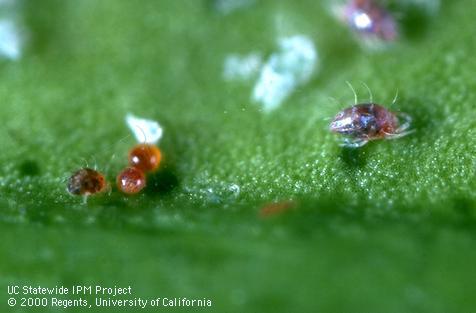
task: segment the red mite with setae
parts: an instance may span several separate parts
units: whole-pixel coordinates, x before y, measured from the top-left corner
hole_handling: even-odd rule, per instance
[[[352,86],[348,83],[354,93],[355,101],[354,105],[339,112],[334,118],[329,127],[331,131],[345,136],[342,146],[346,147],[355,148],[361,147],[370,141],[381,139],[394,139],[403,137],[413,132],[410,128],[412,119],[408,114],[397,112],[392,112],[383,106],[373,102],[371,92],[370,102],[358,104],[357,96]],[[397,95],[392,103],[396,103]]]

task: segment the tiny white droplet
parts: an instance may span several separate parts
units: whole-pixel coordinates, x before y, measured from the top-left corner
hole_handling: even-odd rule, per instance
[[[141,118],[135,116],[129,113],[126,117],[126,123],[132,132],[137,141],[141,143],[154,144],[158,143],[161,138],[163,133],[163,129],[157,121]]]

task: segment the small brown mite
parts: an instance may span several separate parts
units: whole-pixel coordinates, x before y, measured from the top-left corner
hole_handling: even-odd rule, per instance
[[[361,147],[371,140],[384,139],[393,139],[400,138],[412,132],[407,130],[411,124],[411,117],[403,113],[394,113],[382,106],[374,103],[365,103],[363,104],[358,104],[343,110],[338,113],[330,125],[330,130],[349,137],[344,139],[342,146],[354,148]]]
[[[88,196],[99,193],[105,191],[107,187],[107,183],[104,175],[97,171],[89,168],[82,168],[76,172],[70,177],[68,181],[67,188],[68,192],[74,195]]]
[[[130,195],[139,193],[146,185],[146,178],[144,173],[140,170],[134,167],[128,167],[121,172],[117,177],[117,185],[119,190],[124,193]]]
[[[138,144],[131,149],[129,153],[129,162],[130,166],[134,167],[146,173],[153,172],[157,170],[160,164],[162,157],[161,151],[157,146],[150,144]]]

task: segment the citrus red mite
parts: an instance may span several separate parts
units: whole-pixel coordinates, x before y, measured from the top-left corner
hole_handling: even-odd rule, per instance
[[[396,22],[391,14],[373,0],[349,0],[347,5],[344,7],[343,16],[348,25],[357,32],[364,36],[377,38],[384,41],[394,41],[398,36],[398,31]]]
[[[152,144],[138,144],[131,149],[129,153],[129,164],[133,167],[137,168],[145,173],[152,172],[158,169],[162,158],[161,150],[156,146]]]
[[[70,177],[68,181],[67,188],[68,192],[74,195],[78,195],[87,196],[99,193],[104,191],[107,187],[107,183],[104,175],[97,171],[89,168],[82,168],[76,172]]]
[[[330,126],[331,131],[347,136],[342,145],[348,147],[360,147],[364,145],[369,141],[379,139],[391,139],[400,138],[412,132],[407,131],[411,123],[411,118],[407,114],[401,113],[394,113],[382,106],[374,103],[365,103],[363,104],[358,104],[343,110],[336,115]],[[401,125],[399,116],[404,121]]]
[[[144,188],[146,184],[146,178],[144,173],[140,170],[134,167],[128,167],[122,171],[117,177],[117,183],[118,189],[122,192],[126,194],[136,194],[140,192]]]

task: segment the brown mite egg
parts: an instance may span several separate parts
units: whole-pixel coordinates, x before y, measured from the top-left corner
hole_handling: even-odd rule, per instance
[[[145,175],[142,171],[134,167],[128,167],[121,172],[117,177],[117,183],[118,189],[122,192],[126,194],[136,194],[140,192],[144,188],[146,184],[146,180]]]
[[[89,168],[83,168],[74,173],[68,180],[67,188],[68,192],[74,195],[78,195],[87,196],[95,194],[102,192],[106,189],[107,185],[104,175],[97,171]]]
[[[296,203],[295,202],[291,200],[286,200],[288,201],[276,202],[270,203],[261,208],[259,215],[264,218],[273,216],[278,215],[296,207]]]
[[[160,149],[154,145],[150,144],[140,144],[135,146],[130,150],[129,155],[129,164],[133,167],[139,169],[145,173],[152,172],[158,169],[162,158],[162,155]]]

